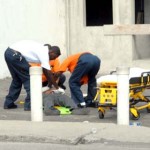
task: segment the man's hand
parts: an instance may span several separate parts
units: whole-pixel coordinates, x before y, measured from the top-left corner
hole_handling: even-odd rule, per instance
[[[61,88],[59,88],[55,90],[51,90],[55,93],[65,94],[65,90]]]
[[[53,84],[55,88],[58,89],[58,86],[55,80],[52,72],[50,71],[52,70],[48,70],[44,68],[43,67],[43,72],[47,79],[49,84],[47,85],[51,88]]]
[[[48,90],[42,93],[49,95],[47,94],[50,94],[54,92],[52,90]]]
[[[57,89],[53,88],[50,88],[47,86],[42,88],[42,92],[45,94],[50,94],[55,92],[53,91]]]

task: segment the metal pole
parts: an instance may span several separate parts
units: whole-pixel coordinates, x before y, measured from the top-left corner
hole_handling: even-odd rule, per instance
[[[42,68],[39,66],[33,66],[35,67],[30,67],[30,83],[31,99],[31,120],[34,121],[43,121],[43,110],[42,95]]]
[[[117,124],[120,125],[129,125],[129,67],[117,67],[117,95]]]

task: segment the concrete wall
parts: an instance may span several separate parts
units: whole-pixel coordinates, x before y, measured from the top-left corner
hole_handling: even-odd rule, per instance
[[[145,24],[150,24],[150,1],[148,0],[144,0],[144,6],[145,10],[143,11],[145,11],[144,16]]]
[[[112,70],[116,69],[117,65],[118,66],[140,67],[149,69],[150,53],[149,46],[150,48],[150,42],[149,34],[147,37],[146,35],[140,36],[124,35],[106,36],[103,29],[104,29],[103,26],[95,26],[87,27],[85,23],[85,0],[71,0],[70,3],[70,44],[71,54],[76,52],[77,51],[90,51],[92,52],[101,58],[102,62],[101,68],[100,72],[103,74],[108,73]],[[135,22],[135,0],[113,0],[113,23],[116,24],[134,24]],[[145,13],[146,15],[145,22],[149,22],[147,21],[150,20],[149,15],[150,11],[149,6],[150,8],[149,0],[145,0]]]
[[[62,53],[63,53],[62,57],[66,57],[66,21],[65,16],[66,18],[65,5],[65,0],[0,0],[0,69],[1,67],[0,74],[0,78],[4,78],[5,77],[10,76],[8,69],[4,60],[4,52],[7,47],[14,42],[25,39],[30,39],[45,43],[49,43],[53,45],[58,45],[62,49]]]
[[[133,58],[135,60],[144,60],[148,59],[146,60],[150,59],[150,35],[146,35],[140,36],[138,35],[134,37],[135,43],[135,48]],[[145,0],[144,3],[144,23],[146,24],[150,24],[150,2],[149,0]],[[143,66],[145,64],[144,62]],[[150,66],[149,67],[150,69]]]
[[[104,63],[110,60],[114,54],[113,49],[113,40],[115,40],[111,37],[104,37],[103,31],[103,27],[102,26],[92,27],[94,26],[88,27],[86,26],[85,21],[86,16],[85,11],[85,5],[84,0],[71,0],[70,5],[70,47],[70,54],[75,54],[73,53],[79,52],[90,51],[98,56],[102,59],[102,62],[101,69],[104,68],[109,68],[106,66],[109,66],[109,63]]]
[[[131,35],[125,36],[106,36],[104,32],[104,26],[95,26],[87,27],[85,23],[86,19],[85,8],[85,0],[0,0],[0,17],[1,21],[0,26],[0,67],[1,69],[0,74],[0,78],[3,78],[9,76],[9,72],[5,63],[3,55],[6,48],[12,43],[19,40],[26,39],[32,39],[40,42],[49,43],[53,45],[59,45],[62,50],[62,54],[61,59],[62,60],[67,56],[79,52],[90,51],[100,57],[102,61],[100,73],[104,74],[116,69],[116,67],[122,65],[136,67],[149,68],[150,55],[149,46],[149,36],[140,37],[135,35],[134,39]],[[113,0],[113,20],[114,24],[134,24],[134,0]],[[145,19],[148,24],[149,22],[150,4],[149,0],[145,0],[145,13],[146,11]],[[146,58],[148,61],[142,60]]]
[[[100,73],[108,73],[113,70],[116,69],[116,66],[125,65],[123,64],[129,65],[131,64],[132,58],[132,51],[133,47],[132,42],[132,37],[130,36],[124,36],[126,37],[120,36],[104,36],[103,26],[95,26],[87,27],[85,23],[85,17],[86,19],[85,12],[85,5],[84,0],[71,0],[70,5],[70,45],[71,53],[76,53],[77,50],[78,52],[85,51],[90,51],[100,57],[102,61]],[[127,14],[132,13],[128,10],[124,9],[125,13],[127,12]],[[128,22],[127,18],[124,22]]]

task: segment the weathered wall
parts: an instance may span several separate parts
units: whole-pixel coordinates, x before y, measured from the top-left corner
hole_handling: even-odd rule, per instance
[[[86,14],[85,13],[85,9],[84,0],[72,0],[70,3],[70,44],[71,54],[78,52],[90,51],[98,56],[102,59],[102,62],[101,69],[104,67],[108,68],[107,65],[109,66],[109,64],[106,64],[105,61],[109,61],[114,54],[113,51],[113,38],[111,37],[104,37],[103,31],[103,27],[102,26],[94,27],[87,27],[85,23]]]
[[[0,26],[0,67],[1,69],[0,74],[0,78],[3,78],[9,76],[9,72],[5,63],[3,55],[6,48],[12,43],[19,40],[26,39],[32,39],[40,42],[49,43],[53,45],[59,45],[62,50],[62,54],[61,59],[62,60],[68,55],[80,52],[86,51],[90,51],[100,57],[102,61],[100,73],[108,73],[112,70],[116,69],[116,67],[121,65],[132,66],[139,66],[145,68],[145,67],[149,68],[150,54],[149,48],[150,40],[149,36],[135,36],[134,38],[131,36],[111,36],[105,35],[103,26],[99,26],[87,27],[85,23],[86,16],[85,11],[85,0],[18,0],[0,0],[0,17],[1,21]],[[113,18],[114,24],[134,24],[134,0],[113,0]],[[148,24],[150,20],[149,15],[150,11],[149,10],[150,4],[149,0],[145,0],[145,20]],[[147,59],[147,63],[145,60],[142,59]]]
[[[116,69],[117,65],[118,66],[124,65],[122,66],[136,67],[149,68],[150,52],[149,48],[150,46],[150,35],[146,36],[146,35],[141,36],[135,35],[137,36],[127,35],[121,35],[109,36],[105,35],[103,26],[95,26],[87,27],[85,23],[85,0],[74,0],[70,1],[70,45],[71,53],[75,53],[77,51],[90,51],[97,55],[101,58],[102,62],[100,73],[108,73],[112,70]],[[113,23],[116,24],[134,24],[135,22],[135,1],[133,0],[113,0]],[[150,20],[149,15],[150,11],[149,10],[150,4],[149,0],[145,0],[145,22],[146,24]],[[145,60],[145,59],[147,59],[147,64]]]
[[[104,36],[103,26],[91,27],[87,27],[85,24],[85,17],[86,19],[85,13],[85,9],[84,0],[72,0],[70,3],[70,45],[71,53],[75,53],[76,51],[80,52],[81,51],[90,51],[92,52],[101,58],[102,62],[101,68],[100,72],[104,73],[108,73],[112,70],[116,69],[116,66],[119,66],[124,64],[129,65],[131,64],[132,56],[132,48],[133,50],[132,43],[132,37],[130,36],[124,36],[126,37],[118,36]],[[128,10],[124,9],[126,11],[123,13],[127,13],[129,15],[125,15],[129,17],[130,12]],[[125,17],[125,22],[129,21]]]
[[[30,39],[45,43],[49,43],[53,45],[59,45],[62,50],[63,56],[61,57],[66,57],[66,36],[65,9],[65,0],[12,0],[0,0],[0,69],[1,67],[0,74],[0,78],[3,78],[9,76],[9,72],[7,68],[6,64],[4,60],[4,52],[5,50],[10,44],[19,40],[28,39]]]
[[[150,35],[146,35],[140,36],[138,35],[134,37],[135,43],[135,48],[133,58],[135,60],[139,60],[150,59]],[[144,23],[146,24],[150,24],[150,1],[148,0],[144,0]],[[146,65],[144,60],[143,66],[145,64],[146,66],[147,64]],[[150,69],[150,66],[149,67]]]

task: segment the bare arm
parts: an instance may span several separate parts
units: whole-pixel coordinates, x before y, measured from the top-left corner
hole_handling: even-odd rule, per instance
[[[57,72],[56,73],[55,71],[54,76],[56,79],[57,80],[59,80],[59,78],[63,72],[61,71]]]
[[[48,81],[50,87],[52,85],[52,83],[57,90],[59,88],[55,80],[52,72],[50,71],[52,70],[48,70],[44,68],[43,67],[43,72],[46,77]]]

